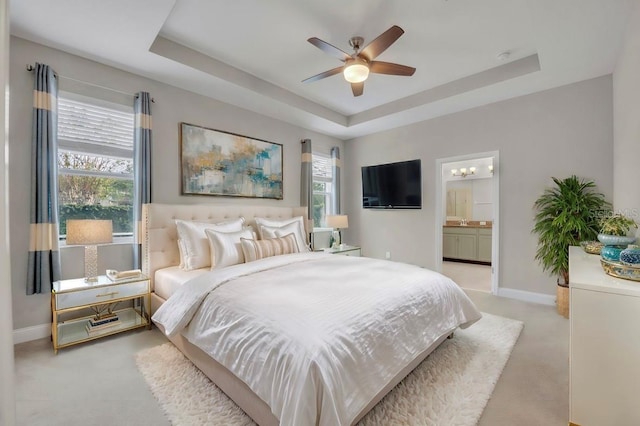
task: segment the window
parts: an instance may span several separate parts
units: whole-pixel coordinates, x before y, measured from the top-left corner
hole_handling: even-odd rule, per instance
[[[66,234],[66,220],[71,219],[110,219],[113,223],[114,236],[130,236],[133,231],[133,153],[134,119],[133,108],[61,92],[58,101],[58,179],[59,231],[62,239]]]
[[[330,156],[315,153],[312,155],[313,185],[313,216],[314,228],[325,227],[325,216],[332,213],[332,165]]]

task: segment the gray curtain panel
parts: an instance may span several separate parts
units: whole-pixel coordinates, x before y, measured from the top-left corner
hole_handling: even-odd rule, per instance
[[[58,241],[57,167],[57,74],[47,65],[36,63],[34,73],[34,101],[32,131],[32,151],[30,222],[30,240],[28,257],[27,294],[44,293],[50,292],[54,281],[59,280],[61,268]]]
[[[134,104],[135,123],[134,134],[134,245],[134,268],[141,268],[142,218],[142,205],[151,203],[151,156],[152,134],[151,99],[148,92],[140,92],[135,95]]]
[[[312,143],[310,139],[305,139],[301,141],[302,146],[301,161],[301,168],[300,191],[301,196],[300,201],[300,205],[303,207],[307,207],[307,219],[313,219],[313,191],[312,184],[313,180],[312,171]]]
[[[341,213],[340,198],[341,198],[340,193],[341,165],[340,154],[339,146],[331,148],[332,170],[332,212],[335,216]]]

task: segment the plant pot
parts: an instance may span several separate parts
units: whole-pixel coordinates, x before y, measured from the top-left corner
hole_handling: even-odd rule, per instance
[[[568,285],[563,285],[558,282],[557,289],[557,297],[556,301],[557,309],[557,313],[568,319],[569,317],[569,289]]]
[[[600,233],[597,237],[599,241],[608,246],[623,246],[625,247],[630,244],[634,244],[636,240],[635,236],[621,236],[605,234]]]

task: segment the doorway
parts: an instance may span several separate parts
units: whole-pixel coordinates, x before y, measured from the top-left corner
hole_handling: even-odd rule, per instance
[[[499,254],[499,151],[493,151],[438,159],[436,166],[436,270],[450,277],[463,288],[497,294],[499,286],[498,272]]]

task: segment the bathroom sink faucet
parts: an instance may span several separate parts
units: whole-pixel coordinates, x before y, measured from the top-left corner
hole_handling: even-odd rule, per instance
[[[463,226],[467,226],[467,220],[463,218],[463,219],[460,220],[460,225]]]

